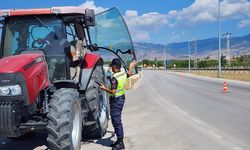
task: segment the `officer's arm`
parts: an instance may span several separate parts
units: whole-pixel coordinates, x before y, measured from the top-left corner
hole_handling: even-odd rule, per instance
[[[131,62],[129,68],[128,72],[128,76],[132,76],[133,72],[134,69],[137,63],[135,60]]]
[[[110,94],[114,95],[116,92],[116,90],[114,89],[112,90],[108,88],[103,85],[101,85],[100,88],[105,91],[109,93]]]
[[[110,89],[106,87],[102,84],[100,87],[101,89],[109,93],[110,94],[114,95],[116,92],[118,84],[118,81],[113,77],[111,80],[111,89]]]

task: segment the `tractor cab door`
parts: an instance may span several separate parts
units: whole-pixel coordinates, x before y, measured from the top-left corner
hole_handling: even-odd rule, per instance
[[[4,21],[2,17],[0,17],[0,59],[2,56],[2,47],[1,49],[2,43],[2,35],[3,27],[3,23]]]
[[[95,17],[96,24],[95,26],[90,28],[91,43],[93,44],[97,44],[98,45],[101,56],[105,58],[105,60],[110,60],[113,58],[109,56],[111,55],[107,55],[107,51],[111,52],[114,56],[120,58],[123,64],[125,71],[127,71],[130,63],[131,61],[136,60],[136,56],[134,51],[134,47],[126,24],[118,9],[117,8],[113,8],[99,14]]]

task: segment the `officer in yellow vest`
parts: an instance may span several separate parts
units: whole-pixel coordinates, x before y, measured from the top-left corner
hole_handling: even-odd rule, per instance
[[[130,65],[128,73],[124,72],[121,71],[121,63],[120,59],[116,58],[114,59],[113,59],[111,63],[112,71],[114,73],[112,78],[111,81],[111,88],[108,88],[103,85],[100,86],[100,88],[109,93],[110,95],[111,93],[110,100],[110,110],[111,120],[117,137],[117,141],[116,142],[112,144],[112,150],[118,150],[125,149],[125,146],[123,140],[124,136],[123,127],[121,119],[122,112],[125,101],[125,91],[124,87],[127,80],[127,77],[132,75],[132,72],[136,64],[136,61],[133,61]]]

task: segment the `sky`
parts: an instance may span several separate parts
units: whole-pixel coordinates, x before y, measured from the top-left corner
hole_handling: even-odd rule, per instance
[[[203,39],[217,37],[218,35],[218,23],[217,19],[218,13],[217,9],[218,7],[218,0],[143,0],[91,0],[87,1],[83,0],[44,0],[40,1],[36,0],[7,0],[9,1],[0,0],[0,9],[13,8],[42,8],[56,6],[82,6],[95,9],[97,13],[113,7],[118,7],[126,21],[127,24],[134,42],[140,42],[153,43],[166,44],[185,41],[189,41],[193,39]],[[250,34],[250,0],[220,0],[221,12],[221,34],[228,32],[234,33],[231,36],[241,36]]]

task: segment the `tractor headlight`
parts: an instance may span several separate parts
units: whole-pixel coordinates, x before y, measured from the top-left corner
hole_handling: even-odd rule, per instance
[[[0,95],[9,95],[10,91],[11,91],[10,88],[6,87],[0,87]]]
[[[20,85],[12,85],[10,86],[0,86],[0,96],[13,96],[22,95],[22,89]]]

